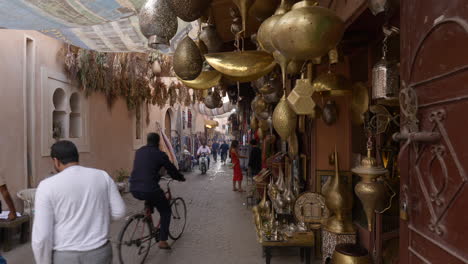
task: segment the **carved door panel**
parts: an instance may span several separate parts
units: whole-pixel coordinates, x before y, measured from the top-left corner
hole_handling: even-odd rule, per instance
[[[468,263],[468,119],[468,1],[462,0],[440,1],[436,0],[401,1],[401,72],[402,88],[400,100],[404,121],[401,132],[397,137],[404,142],[400,155],[401,185],[401,199],[403,217],[407,211],[407,220],[402,220],[400,232],[400,263]]]

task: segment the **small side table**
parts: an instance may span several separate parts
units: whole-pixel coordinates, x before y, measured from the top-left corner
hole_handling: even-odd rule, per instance
[[[322,230],[322,264],[325,264],[327,261],[327,259],[331,259],[336,246],[336,245],[344,243],[348,243],[355,244],[356,242],[357,235],[355,234],[336,234],[323,229]]]
[[[3,251],[7,252],[12,249],[12,241],[14,233],[15,228],[20,227],[20,243],[25,243],[29,241],[30,235],[30,218],[28,215],[24,215],[19,217],[12,221],[4,220],[0,220],[0,240],[2,243]]]
[[[272,255],[271,256],[271,251],[273,248],[284,247],[295,247],[300,249],[301,263],[303,260],[305,264],[311,264],[311,255],[312,249],[315,245],[313,235],[300,240],[293,239],[285,241],[278,242],[272,241],[265,241],[261,242],[265,255],[266,264],[270,264]]]

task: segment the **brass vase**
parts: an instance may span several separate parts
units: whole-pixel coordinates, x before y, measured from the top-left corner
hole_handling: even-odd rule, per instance
[[[140,29],[142,33],[148,40],[148,46],[154,49],[158,49],[170,46],[170,40],[173,38],[177,31],[178,26],[177,17],[168,4],[166,0],[148,0],[141,9],[138,16],[139,20]]]
[[[376,180],[378,178],[386,174],[387,170],[384,168],[377,165],[376,159],[371,156],[371,150],[372,149],[368,148],[367,153],[367,157],[362,160],[360,166],[352,169],[352,172],[356,174],[363,179],[355,186],[355,192],[358,197],[363,205],[364,210],[367,218],[368,226],[368,230],[372,231],[373,224],[375,211],[382,203],[385,196],[385,187],[383,183]]]
[[[263,50],[272,54],[276,50],[273,45],[272,41],[272,37],[271,35],[275,25],[284,14],[290,10],[295,0],[281,0],[281,4],[275,12],[274,15],[265,20],[260,26],[257,33],[257,40],[260,46]]]
[[[167,0],[169,5],[177,17],[187,22],[191,22],[196,20],[201,17],[210,5],[211,0]]]
[[[335,47],[341,39],[345,29],[343,21],[333,12],[329,9],[317,6],[317,1],[306,0],[295,4],[289,12],[283,15],[274,26],[271,37],[274,48],[281,52],[287,59],[298,60],[307,60],[323,56],[330,50]]]
[[[341,182],[341,178],[339,174],[339,161],[337,152],[335,147],[334,157],[335,169],[335,175],[329,179],[329,181],[324,189],[324,194],[326,201],[326,205],[333,214],[330,218],[326,220],[324,227],[327,231],[338,234],[353,234],[356,232],[352,220],[351,214],[353,203],[353,196],[347,185]]]
[[[218,52],[220,51],[223,44],[223,42],[219,36],[218,34],[215,26],[211,24],[210,24],[203,27],[199,37],[206,45],[209,53]]]
[[[175,51],[173,58],[173,65],[174,71],[178,77],[184,80],[193,80],[197,78],[200,74],[202,70],[203,64],[203,58],[195,42],[187,35],[182,41],[180,41]]]
[[[219,72],[215,71],[202,71],[199,76],[193,80],[182,80],[179,76],[179,80],[181,80],[184,85],[193,89],[198,90],[203,90],[211,88],[218,85],[220,82],[222,76]]]
[[[248,82],[256,80],[272,71],[275,65],[273,57],[268,53],[261,51],[242,51],[240,52],[234,52],[212,53],[206,54],[205,57],[208,63],[215,69],[222,73],[229,79],[241,82]]]
[[[279,0],[256,0],[252,5],[249,10],[249,16],[254,17],[259,21],[263,21],[272,15],[275,11],[277,7],[280,2]]]
[[[294,112],[290,107],[286,100],[284,94],[280,101],[275,108],[272,117],[273,126],[282,139],[286,141],[293,132],[295,131],[297,122],[297,116]]]

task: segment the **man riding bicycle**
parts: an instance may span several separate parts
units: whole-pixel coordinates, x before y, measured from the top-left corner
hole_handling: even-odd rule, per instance
[[[171,211],[169,202],[165,196],[164,192],[159,185],[160,177],[161,179],[160,169],[164,167],[169,175],[174,179],[180,181],[185,181],[184,177],[170,161],[166,153],[165,153],[159,149],[160,137],[157,133],[149,133],[147,137],[147,145],[142,147],[136,151],[135,156],[133,170],[129,179],[130,187],[130,191],[136,199],[150,202],[151,204],[155,206],[160,214],[160,237],[159,248],[164,249],[171,249],[167,242],[169,233],[169,229],[171,217]]]
[[[205,141],[204,143],[203,141],[202,146],[200,146],[197,152],[197,156],[199,157],[203,154],[205,154],[208,162],[208,168],[209,170],[210,163],[210,159],[209,155],[211,154],[211,150],[210,149],[207,145]]]

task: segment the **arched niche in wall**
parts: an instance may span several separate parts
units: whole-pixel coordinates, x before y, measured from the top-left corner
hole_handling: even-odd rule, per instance
[[[60,88],[56,88],[53,94],[52,99],[54,108],[52,114],[52,137],[57,140],[62,139],[66,137],[66,126],[67,122],[66,117],[67,117],[66,108],[67,101],[66,96],[64,89]]]
[[[75,92],[71,95],[70,100],[70,109],[71,111],[69,117],[69,137],[72,138],[80,138],[82,135],[82,131],[81,110],[81,99],[80,95],[76,92]]]

